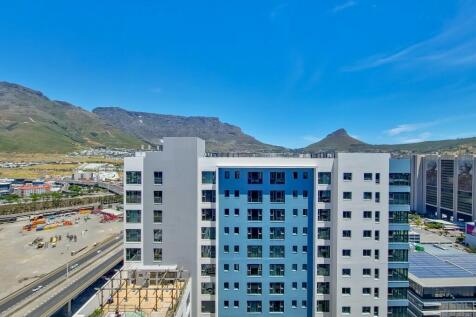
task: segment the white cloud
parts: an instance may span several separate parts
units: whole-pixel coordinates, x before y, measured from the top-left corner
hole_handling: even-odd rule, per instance
[[[344,68],[341,70],[350,72],[376,68],[385,65],[396,64],[400,64],[416,66],[421,65],[426,65],[442,67],[461,67],[476,66],[476,31],[476,15],[473,15],[476,5],[472,4],[470,5],[462,6],[458,15],[438,33],[433,36],[402,48],[392,53],[373,55],[353,65]]]
[[[401,143],[415,143],[427,141],[431,135],[431,133],[429,132],[423,132],[414,137],[403,139],[402,138]]]
[[[350,8],[356,5],[358,3],[355,1],[351,0],[336,6],[331,10],[334,13],[336,13]]]
[[[401,124],[393,128],[387,130],[384,132],[390,136],[396,136],[405,133],[411,132],[437,124],[437,120],[432,122],[421,123],[407,124]]]

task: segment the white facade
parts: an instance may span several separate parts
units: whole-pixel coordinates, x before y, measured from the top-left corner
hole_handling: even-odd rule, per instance
[[[125,158],[124,172],[140,172],[140,182],[132,185],[125,180],[125,229],[140,229],[140,241],[130,242],[126,231],[124,240],[126,265],[135,263],[146,266],[163,265],[177,265],[190,272],[192,280],[192,316],[214,316],[219,314],[202,313],[202,301],[215,302],[213,311],[218,312],[220,297],[218,276],[201,276],[203,265],[212,264],[218,273],[220,260],[219,255],[221,249],[218,232],[220,226],[218,189],[220,185],[218,180],[219,170],[226,168],[267,168],[290,169],[306,168],[314,171],[313,211],[314,218],[311,249],[312,257],[312,285],[308,285],[307,291],[312,293],[312,303],[308,304],[312,310],[312,316],[387,316],[387,290],[389,211],[389,154],[340,153],[334,158],[241,157],[206,157],[204,141],[196,138],[164,138],[163,151],[137,153],[135,157]],[[216,184],[202,184],[202,171],[214,171],[217,179]],[[217,228],[217,239],[202,239],[201,228]],[[202,202],[202,190],[215,190],[217,202]],[[142,218],[137,224],[127,220],[129,210],[139,210]],[[318,176],[322,171],[331,173],[331,184],[318,184]],[[216,257],[202,257],[202,246],[214,246]],[[202,283],[215,283],[215,294],[202,294]],[[330,276],[317,275],[318,264],[329,264]],[[329,283],[329,294],[316,294],[317,283]],[[202,209],[216,209],[214,219],[202,220]],[[319,209],[330,209],[330,221],[318,220]],[[330,228],[330,239],[318,239],[318,228]],[[319,246],[329,246],[330,258],[320,257],[317,250]],[[319,191],[331,190],[330,202],[319,201]],[[137,191],[141,202],[130,203],[129,191]],[[141,249],[141,256],[131,260],[130,248]],[[318,312],[317,301],[325,301],[329,307],[323,312]],[[286,276],[285,292],[290,292],[292,278]],[[161,210],[162,221],[154,221],[154,210]],[[154,172],[160,172],[161,184],[154,183]],[[154,240],[154,230],[160,230],[161,242]],[[344,173],[351,173],[351,180],[344,180]],[[161,200],[157,194],[154,204],[154,192],[161,192]],[[287,237],[283,243],[287,246],[291,244]],[[292,316],[293,313],[285,311],[284,316]],[[262,315],[268,315],[268,311],[263,310]],[[372,177],[364,179],[364,173]],[[129,238],[137,240],[132,233]],[[154,261],[154,248],[157,257]]]

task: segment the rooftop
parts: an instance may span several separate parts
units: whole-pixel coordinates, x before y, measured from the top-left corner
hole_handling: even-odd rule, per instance
[[[425,287],[465,286],[476,286],[476,254],[468,253],[454,248],[450,245],[441,246],[439,245],[424,245],[424,251],[410,251],[409,258],[409,279]]]

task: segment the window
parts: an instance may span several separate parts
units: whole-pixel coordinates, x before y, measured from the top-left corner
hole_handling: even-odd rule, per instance
[[[365,314],[370,314],[371,312],[371,307],[369,306],[363,306],[362,309],[362,313]]]
[[[371,238],[372,236],[372,231],[370,230],[364,230],[363,233],[363,238]]]
[[[215,276],[216,274],[216,269],[215,264],[201,264],[201,276]]]
[[[298,191],[297,190],[293,190],[292,193],[293,198],[297,198],[298,196]]]
[[[247,257],[250,258],[261,258],[262,256],[262,246],[260,245],[248,245],[247,248]]]
[[[375,180],[376,184],[379,184],[380,182],[380,173],[376,173],[375,176]]]
[[[280,222],[285,221],[285,209],[270,209],[270,221],[278,221]]]
[[[157,185],[162,185],[163,183],[163,175],[161,171],[155,171],[154,174],[154,184]]]
[[[378,306],[374,306],[374,316],[379,316],[379,308]],[[398,308],[400,309],[403,307],[398,307],[397,310]],[[406,312],[405,310],[405,312],[404,315]],[[390,309],[392,309],[391,307]],[[395,315],[397,315],[396,313]],[[392,314],[393,316],[393,313]]]
[[[346,200],[351,200],[352,198],[352,192],[343,192],[343,199]]]
[[[262,209],[248,209],[248,221],[262,221]]]
[[[216,250],[215,246],[203,245],[201,247],[201,257],[204,258],[215,258],[216,254]]]
[[[250,276],[261,276],[262,274],[262,265],[260,264],[248,264],[247,267],[247,275]]]
[[[263,174],[264,173],[255,171],[253,172],[248,172],[248,184],[262,184],[263,182]]]
[[[234,234],[239,234],[240,229],[239,231],[240,228],[238,227],[234,227]]]
[[[225,198],[229,198],[230,196],[230,191],[228,190],[224,190],[224,196]]]
[[[329,190],[319,190],[318,193],[318,202],[329,203],[331,202],[331,191]]]
[[[329,209],[318,209],[317,212],[317,220],[320,221],[331,221],[331,210]]]
[[[318,184],[323,185],[330,185],[331,183],[331,173],[329,172],[319,172],[318,175]]]
[[[410,186],[411,178],[411,177],[410,173],[390,173],[389,176],[389,185],[400,186]]]
[[[293,171],[292,176],[293,174],[293,179],[298,179],[298,172],[297,171]]]
[[[297,253],[298,251],[298,246],[297,245],[293,245],[292,247],[292,251],[293,253]]]
[[[216,173],[213,171],[202,171],[202,184],[215,184],[216,182]]]
[[[380,222],[380,211],[375,211],[375,222],[378,222],[376,223]],[[391,212],[390,213],[391,215]]]
[[[273,301],[269,301],[269,312],[284,312],[284,301],[280,301],[272,300]]]
[[[291,303],[292,308],[297,308],[297,300],[292,300]]]
[[[214,227],[202,227],[201,230],[201,239],[215,240],[216,238],[216,228]]]
[[[247,294],[256,295],[261,295],[262,293],[262,283],[258,282],[251,282],[247,283]]]
[[[215,203],[216,201],[216,195],[215,190],[202,190],[202,202],[206,202]]]
[[[351,312],[351,307],[349,306],[343,306],[342,309],[342,314],[350,314]]]
[[[345,257],[350,257],[351,255],[351,250],[349,249],[343,249],[342,252],[342,256]]]
[[[162,223],[163,219],[162,218],[162,210],[154,210],[153,213],[153,222],[156,223]]]
[[[239,253],[239,245],[235,245],[234,248],[234,253]]]
[[[270,227],[270,239],[273,240],[283,240],[285,237],[285,228],[283,227]]]
[[[229,264],[224,264],[224,271],[229,271]]]
[[[270,183],[273,184],[285,184],[285,172],[270,172]]]
[[[230,172],[229,171],[225,171],[224,173],[224,177],[225,179],[229,179],[230,177]]]
[[[234,216],[239,216],[240,212],[240,209],[239,208],[235,208],[234,211]]]
[[[330,307],[329,300],[317,300],[316,303],[316,311],[319,312],[328,312],[330,311]]]
[[[349,268],[343,268],[342,271],[342,275],[347,277],[350,276],[351,276],[351,269]]]
[[[394,205],[406,205],[410,204],[410,193],[408,192],[390,192],[389,195],[389,204]]]
[[[251,203],[261,203],[262,201],[262,191],[258,190],[249,190],[248,193],[248,202]]]
[[[223,246],[224,252],[225,253],[229,253],[229,245],[225,245]]]
[[[371,269],[369,268],[363,268],[362,274],[364,277],[368,277],[371,276]]]
[[[239,198],[240,194],[239,190],[235,190],[234,192],[234,196],[235,198]]]
[[[303,227],[302,229],[302,233],[303,235],[307,235],[308,232],[308,228],[307,227]]]
[[[380,232],[379,230],[375,230],[374,233],[374,239],[377,241],[381,240],[380,239]]]
[[[330,265],[328,264],[317,264],[317,268],[316,273],[317,276],[329,276],[330,272]]]
[[[308,214],[308,209],[303,209],[302,212],[302,214],[305,218]]]
[[[234,303],[234,308],[239,308],[239,301],[235,300]]]
[[[372,173],[364,173],[364,181],[372,181]]]
[[[262,239],[262,228],[260,227],[248,227],[247,229],[248,239]]]
[[[162,193],[162,191],[155,191],[153,192],[154,198],[154,204],[162,204],[163,200]]]
[[[392,223],[408,223],[409,218],[408,213],[407,211],[390,211],[389,214],[389,222]]]
[[[284,276],[285,270],[285,265],[283,264],[270,264],[269,267],[270,272],[270,276]]]
[[[347,287],[343,287],[342,290],[342,294],[345,295],[351,295],[351,288]]]
[[[224,216],[229,216],[229,210],[230,209],[226,208],[224,210]]]
[[[330,256],[330,246],[318,246],[318,257],[325,258],[329,258]]]
[[[363,214],[363,218],[366,219],[371,219],[372,217],[372,211],[364,211]]]
[[[141,184],[141,172],[139,171],[126,171],[126,184],[130,184],[133,185],[137,184]]]
[[[141,223],[141,210],[126,210],[126,223]]]
[[[372,192],[364,192],[363,195],[363,199],[366,200],[371,200],[372,198]]]
[[[261,313],[262,311],[262,302],[260,301],[247,301],[247,312],[252,313]]]
[[[293,235],[297,235],[298,233],[298,228],[297,227],[293,227],[292,230]]]
[[[371,249],[363,249],[362,254],[364,257],[370,257],[371,255]]]
[[[141,261],[141,249],[139,248],[126,248],[126,261]]]
[[[319,294],[329,294],[329,283],[327,282],[318,282],[316,285],[316,293]]]
[[[126,236],[126,242],[140,242],[141,240],[141,230],[139,229],[127,229],[125,230]]]
[[[362,290],[362,294],[365,295],[371,295],[371,288],[369,287],[364,287]]]
[[[343,218],[346,219],[351,219],[351,211],[343,211]]]
[[[155,229],[153,230],[154,238],[154,242],[160,242],[158,243],[162,242],[162,229]]]
[[[126,193],[126,203],[129,204],[140,204],[141,202],[141,191],[131,191],[127,190]]]
[[[273,190],[271,191],[270,192],[270,202],[275,203],[284,203],[285,201],[285,192],[283,191],[277,191]]]
[[[308,172],[304,171],[303,174],[303,179],[308,179]]]
[[[201,301],[201,312],[204,313],[215,313],[215,301]]]
[[[153,253],[154,259],[152,259],[156,262],[162,261],[162,248],[155,248],[153,249]]]
[[[375,279],[379,279],[379,269],[374,269],[374,277]]]
[[[234,173],[234,177],[235,179],[239,179],[240,177],[240,171],[235,171]]]
[[[270,246],[269,247],[269,254],[270,258],[284,258],[285,256],[285,250],[284,246],[278,246],[272,245]]]
[[[303,190],[303,198],[307,198],[308,196],[308,191],[307,190]]]
[[[307,301],[306,300],[302,300],[301,302],[301,306],[302,308],[306,308],[307,306]]]
[[[284,294],[284,283],[282,282],[273,282],[269,283],[269,294]]]
[[[292,269],[293,271],[297,271],[298,265],[296,264],[292,264]],[[297,249],[297,246],[296,247]]]
[[[298,209],[294,208],[296,209],[293,209],[293,216],[298,216]]]
[[[375,202],[378,203],[380,202],[380,192],[375,192]]]
[[[223,286],[224,290],[229,290],[229,282],[224,282]],[[203,295],[203,290],[202,293]],[[203,286],[203,283],[202,284]]]
[[[347,238],[351,238],[351,230],[343,230],[342,233],[342,237]]]
[[[215,212],[216,214],[215,209],[207,208],[209,209],[202,209],[202,221],[215,221],[216,219]]]
[[[329,240],[330,240],[330,228],[328,227],[320,227],[322,228],[317,228],[318,230],[318,239]]]
[[[390,230],[389,233],[389,242],[404,242],[404,243],[408,242],[408,231],[406,230]]]
[[[237,272],[239,271],[239,264],[234,264],[234,271]]]
[[[348,173],[343,173],[343,180],[346,181],[351,181],[352,179],[352,173],[350,173],[346,172]]]
[[[224,227],[224,232],[225,234],[229,234],[229,227]]]

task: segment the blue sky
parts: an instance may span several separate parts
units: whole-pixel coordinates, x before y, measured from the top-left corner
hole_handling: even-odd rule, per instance
[[[68,1],[16,1],[0,1],[0,80],[15,82],[40,90],[53,99],[65,100],[90,110],[97,106],[119,106],[132,110],[170,114],[216,116],[226,122],[238,125],[246,132],[265,142],[293,147],[304,146],[343,126],[350,134],[370,143],[397,143],[472,136],[476,134],[476,1],[438,0],[379,1],[375,0],[295,1]]]

